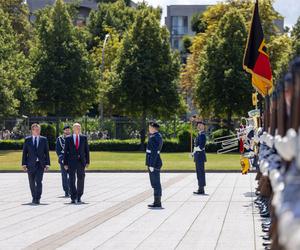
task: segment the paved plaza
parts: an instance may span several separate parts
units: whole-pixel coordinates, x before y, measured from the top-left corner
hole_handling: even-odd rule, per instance
[[[157,210],[149,210],[146,205],[153,200],[147,173],[87,173],[85,193],[82,198],[84,204],[70,205],[70,200],[63,197],[60,175],[56,173],[46,173],[44,177],[44,191],[40,206],[34,206],[30,204],[31,199],[28,184],[27,175],[23,173],[6,173],[0,175],[0,249],[78,249],[82,250],[95,249],[195,249],[206,250],[215,249],[246,250],[261,249],[261,242],[260,217],[252,202],[254,198],[253,194],[255,186],[254,174],[243,176],[238,173],[207,173],[207,196],[198,196],[191,194],[196,188],[196,178],[194,174],[188,173],[162,173],[163,193],[163,209]]]

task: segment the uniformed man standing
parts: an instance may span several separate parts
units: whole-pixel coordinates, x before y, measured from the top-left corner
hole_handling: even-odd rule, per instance
[[[150,180],[151,185],[154,190],[154,200],[153,204],[148,205],[149,208],[161,208],[161,201],[162,191],[160,179],[160,172],[162,165],[162,161],[160,156],[160,152],[162,148],[163,142],[161,134],[158,132],[159,126],[156,122],[151,122],[149,125],[149,137],[146,152],[146,165],[148,169]]]
[[[56,152],[58,157],[58,161],[60,165],[61,172],[62,178],[62,183],[63,189],[65,193],[65,197],[69,197],[70,191],[69,178],[67,170],[65,170],[63,161],[64,157],[65,139],[65,138],[71,134],[71,129],[69,125],[65,125],[63,129],[63,135],[59,136],[56,141]]]
[[[204,122],[200,121],[201,122],[197,122],[197,128],[199,132],[194,142],[194,149],[193,153],[195,165],[196,165],[196,169],[198,184],[198,190],[194,192],[194,194],[201,195],[205,194],[204,187],[206,186],[205,169],[206,155],[205,151],[206,139],[205,130],[205,126]]]

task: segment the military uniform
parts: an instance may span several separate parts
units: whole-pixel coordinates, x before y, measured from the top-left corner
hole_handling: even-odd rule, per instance
[[[150,180],[151,185],[154,190],[154,201],[153,205],[160,205],[159,208],[161,205],[161,201],[162,191],[160,179],[160,172],[162,165],[162,161],[160,156],[160,152],[162,148],[163,142],[161,134],[158,132],[155,133],[150,135],[149,138],[146,151],[146,166],[148,166],[148,169]],[[151,207],[151,205],[148,206]]]
[[[66,138],[62,135],[58,137],[56,141],[56,152],[58,157],[58,161],[60,165],[62,178],[62,184],[65,195],[67,197],[69,196],[70,190],[69,178],[67,170],[65,170],[64,165],[64,160],[63,162],[64,157],[65,139]]]
[[[206,136],[204,131],[201,131],[197,136],[194,141],[194,152],[193,157],[194,155],[194,160],[196,167],[196,171],[198,183],[199,190],[198,190],[197,194],[204,194],[204,187],[206,186],[205,169],[205,162],[207,161],[206,156],[205,150],[206,140]]]

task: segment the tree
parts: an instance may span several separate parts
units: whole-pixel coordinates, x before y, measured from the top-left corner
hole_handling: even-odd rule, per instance
[[[205,32],[207,28],[207,24],[205,20],[203,18],[203,13],[197,13],[193,15],[191,19],[191,23],[192,31],[194,31],[196,33],[203,33]]]
[[[81,29],[74,27],[66,5],[62,0],[57,0],[54,6],[40,12],[37,16],[36,24],[38,37],[36,47],[32,52],[32,57],[37,69],[33,80],[33,84],[37,89],[38,103],[42,111],[49,115],[64,116],[75,115],[80,116],[85,114],[91,106],[97,100],[98,92],[98,86],[95,69],[86,50],[86,44],[82,41],[84,37],[81,33]]]
[[[111,3],[110,1],[99,4],[97,10],[91,12],[89,17],[90,21],[89,20],[88,28],[90,32],[92,37],[91,46],[96,46],[100,41],[104,40],[106,33],[106,28],[114,28],[122,37],[126,29],[127,31],[134,21],[137,10],[133,8],[126,6],[125,0],[116,0]]]
[[[32,29],[31,25],[29,21],[29,11],[28,7],[24,2],[24,0],[0,0],[0,8],[6,13],[7,13],[13,29],[17,34],[18,43],[19,45],[19,49],[23,51],[26,55],[29,53],[30,43],[31,38],[32,40]]]
[[[190,49],[192,45],[192,38],[189,36],[184,36],[182,42],[183,40],[183,52],[186,53],[190,53]]]
[[[296,23],[293,28],[291,33],[292,41],[292,57],[295,57],[300,55],[300,17],[299,17]]]
[[[109,38],[107,41],[104,52],[104,58],[102,58],[103,46],[104,41],[100,41],[99,45],[93,48],[91,52],[91,57],[96,67],[101,73],[101,77],[99,87],[100,85],[99,92],[100,90],[99,97],[103,106],[103,110],[105,115],[111,115],[112,110],[111,109],[111,104],[107,97],[107,92],[109,88],[111,76],[114,74],[112,70],[115,63],[118,58],[118,55],[120,51],[121,45],[121,40],[120,36],[117,31],[111,28],[108,28],[104,31],[109,34]],[[104,61],[101,60],[104,59]]]
[[[123,39],[120,53],[114,69],[114,73],[111,77],[110,89],[108,91],[108,97],[114,109],[118,111],[118,114],[128,115],[141,119],[141,145],[143,145],[145,140],[146,120],[147,117],[164,118],[170,118],[177,112],[180,107],[180,98],[177,90],[179,66],[180,65],[178,55],[171,52],[169,41],[169,34],[166,28],[160,28],[160,21],[152,11],[145,7],[139,11],[139,13],[132,27]]]
[[[203,57],[200,63],[200,69],[197,88],[197,100],[202,114],[210,115],[212,112],[215,116],[226,117],[229,125],[234,114],[242,114],[251,107],[251,91],[252,87],[249,83],[249,78],[242,69],[242,61],[247,35],[245,24],[245,20],[238,10],[232,9],[222,17],[216,29],[216,33],[209,37],[203,52]]]
[[[119,0],[98,0],[95,2],[102,3],[113,3]],[[130,7],[131,1],[131,0],[124,0],[124,1],[128,7],[129,5]]]
[[[183,68],[181,72],[181,88],[184,93],[193,98],[194,103],[199,103],[199,96],[197,97],[198,93],[195,91],[198,87],[199,79],[198,77],[201,70],[202,74],[204,69],[203,63],[207,63],[203,58],[207,57],[205,49],[211,41],[211,37],[215,37],[215,33],[218,28],[221,18],[229,12],[234,10],[240,13],[244,18],[246,26],[249,29],[254,5],[252,1],[238,0],[228,0],[225,2],[208,7],[206,11],[201,14],[201,22],[206,23],[206,28],[196,35],[190,48],[191,54],[188,56],[186,65]],[[266,34],[267,46],[270,42],[270,40],[278,36],[278,30],[274,23],[274,19],[280,18],[280,15],[273,9],[273,0],[260,0],[259,5],[261,17],[263,24],[264,33]],[[206,115],[214,116],[213,109],[208,110],[201,108],[201,115],[206,110]],[[241,45],[240,50],[244,50],[246,43]],[[232,92],[232,95],[239,95],[239,93]],[[277,56],[278,52],[271,54]],[[251,86],[250,78],[249,80],[248,85]],[[195,19],[195,21],[199,20],[199,17]],[[241,54],[241,61],[243,57],[243,54]],[[205,99],[205,96],[200,97]],[[247,113],[247,110],[243,111]],[[271,49],[273,49],[272,45]]]
[[[292,41],[290,37],[286,34],[285,34],[277,36],[271,37],[270,41],[268,45],[268,49],[270,56],[270,60],[272,69],[273,79],[276,84],[277,79],[278,80],[288,71],[288,67],[290,62],[292,49]]]
[[[18,38],[12,27],[9,15],[0,8],[0,17],[1,15],[0,24],[0,120],[8,116],[22,114],[28,114],[32,108],[32,104],[35,99],[35,92],[31,87],[30,82],[32,75],[32,68],[29,60],[25,58],[23,52],[19,50]]]

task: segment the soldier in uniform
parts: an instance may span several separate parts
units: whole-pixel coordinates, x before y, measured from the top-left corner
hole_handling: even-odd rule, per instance
[[[205,151],[206,139],[205,130],[205,126],[204,122],[200,121],[198,122],[197,123],[197,128],[199,132],[194,142],[194,150],[193,152],[194,160],[196,167],[196,171],[198,183],[198,190],[192,193],[199,195],[201,195],[205,194],[204,187],[206,186],[205,171],[206,154]]]
[[[60,165],[62,178],[62,183],[63,189],[65,193],[65,197],[69,197],[70,191],[69,178],[67,170],[65,170],[64,165],[63,158],[64,160],[64,155],[65,141],[66,137],[70,135],[71,133],[71,129],[69,125],[65,125],[63,129],[63,135],[59,136],[56,141],[56,152],[58,157],[58,161]]]
[[[161,201],[162,191],[160,179],[160,172],[162,165],[162,161],[160,156],[160,152],[162,148],[163,142],[161,134],[158,132],[159,126],[156,122],[151,122],[149,125],[149,137],[146,152],[146,165],[148,169],[150,180],[151,185],[154,190],[154,200],[153,204],[148,205],[149,208],[161,208]]]

